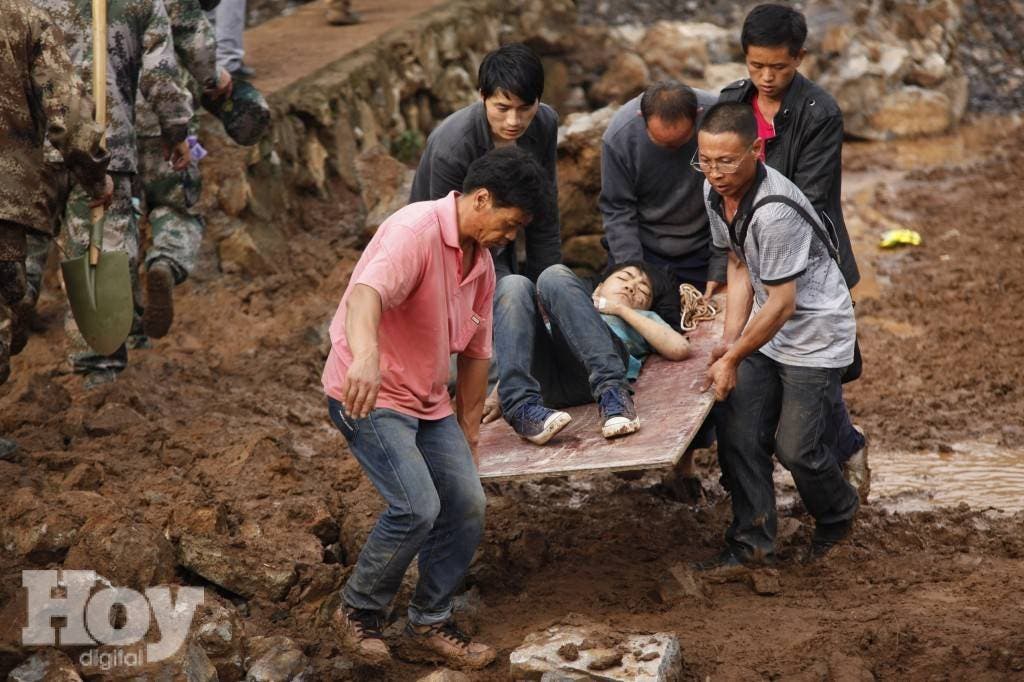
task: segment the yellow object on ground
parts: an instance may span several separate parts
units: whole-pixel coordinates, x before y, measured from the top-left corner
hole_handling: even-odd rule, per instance
[[[920,234],[916,231],[908,229],[892,229],[883,233],[879,246],[882,248],[889,248],[901,245],[906,245],[917,246],[921,244],[922,239]]]

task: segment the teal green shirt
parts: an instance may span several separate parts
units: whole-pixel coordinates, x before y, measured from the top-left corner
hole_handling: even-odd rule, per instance
[[[602,314],[603,319],[613,332],[624,344],[630,356],[627,369],[627,380],[634,381],[638,378],[643,363],[648,355],[655,351],[640,333],[618,316]],[[638,313],[667,327],[672,328],[656,312],[638,309]]]

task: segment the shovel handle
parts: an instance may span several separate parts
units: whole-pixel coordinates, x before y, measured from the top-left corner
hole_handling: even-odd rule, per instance
[[[108,47],[107,0],[92,0],[93,44],[93,92],[96,122],[105,128],[107,121],[107,53]],[[98,264],[102,247],[102,226],[104,211],[103,206],[92,208],[89,248],[89,262],[93,267]]]

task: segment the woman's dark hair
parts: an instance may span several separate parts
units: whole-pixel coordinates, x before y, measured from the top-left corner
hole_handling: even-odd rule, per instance
[[[749,46],[768,47],[786,46],[791,56],[795,57],[803,47],[807,36],[807,25],[803,14],[789,6],[778,4],[761,4],[752,9],[745,19],[741,30],[741,45],[745,54]]]
[[[540,59],[530,48],[520,43],[513,43],[499,48],[486,55],[480,65],[478,73],[478,89],[485,99],[501,91],[517,96],[527,104],[533,104],[539,101],[543,93],[544,85],[544,70]]]
[[[543,168],[532,155],[516,146],[509,146],[495,149],[478,158],[469,165],[462,189],[465,195],[483,187],[490,192],[494,206],[499,208],[516,207],[531,216],[534,225],[542,219],[550,209],[551,199],[550,181]]]
[[[681,321],[679,295],[674,285],[674,279],[664,268],[641,261],[626,261],[618,263],[609,262],[599,280],[603,281],[618,271],[631,267],[635,268],[645,275],[651,283],[652,302],[650,309],[675,329],[679,329]]]

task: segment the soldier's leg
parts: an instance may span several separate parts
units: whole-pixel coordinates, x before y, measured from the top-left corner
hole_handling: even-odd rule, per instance
[[[201,189],[201,179],[197,162],[193,160],[185,172],[174,171],[163,159],[162,146],[158,138],[141,138],[140,143],[140,169],[144,190],[144,195],[153,241],[144,258],[147,272],[145,310],[143,317],[143,324],[146,335],[159,338],[167,333],[173,320],[173,286],[184,281],[195,267],[205,225],[201,217],[194,211]]]
[[[114,192],[111,204],[105,211],[102,248],[103,252],[122,251],[129,255],[129,268],[132,279],[133,294],[138,295],[137,259],[139,247],[139,236],[138,223],[132,202],[132,174],[110,173],[114,183]],[[96,376],[86,378],[91,383],[114,378],[115,374],[124,369],[127,363],[127,351],[124,346],[110,356],[99,355],[90,348],[79,332],[70,311],[64,320],[69,342],[69,360],[73,372]],[[90,198],[82,188],[77,186],[72,189],[68,204],[65,223],[66,227],[65,252],[69,259],[85,254],[88,249],[91,220]]]
[[[12,222],[0,220],[0,385],[7,380],[10,370],[10,357],[20,351],[24,344],[24,336],[20,329],[19,321],[14,309],[15,304],[19,303],[25,294],[25,278],[23,261],[25,256],[25,227]]]

